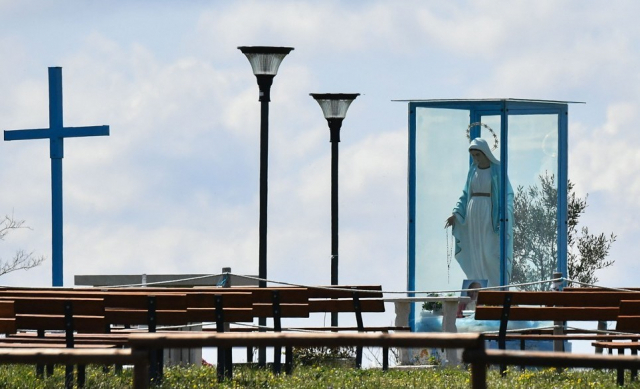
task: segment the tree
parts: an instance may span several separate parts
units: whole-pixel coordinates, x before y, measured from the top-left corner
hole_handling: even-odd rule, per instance
[[[26,252],[23,250],[18,250],[10,260],[5,261],[0,258],[0,276],[18,270],[28,270],[41,264],[45,258],[44,256],[37,256],[32,252]],[[17,220],[12,216],[6,215],[0,222],[0,240],[3,240],[11,232],[19,229],[28,228],[30,227],[24,225],[25,221],[23,220]]]
[[[556,269],[557,257],[556,241],[557,237],[557,192],[554,175],[539,175],[540,185],[532,185],[525,190],[523,186],[518,186],[514,198],[514,256],[511,283],[521,283],[551,279]],[[569,279],[594,285],[598,281],[595,271],[612,266],[615,261],[607,259],[611,246],[617,238],[613,233],[606,237],[604,233],[598,235],[590,233],[587,227],[578,228],[579,217],[586,212],[588,195],[583,198],[578,197],[573,190],[573,184],[568,181],[568,244],[567,263]],[[521,287],[526,290],[549,290],[549,283]]]

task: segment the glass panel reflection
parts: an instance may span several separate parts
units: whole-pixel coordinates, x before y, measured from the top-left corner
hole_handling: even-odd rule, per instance
[[[464,133],[469,123],[469,111],[432,108],[416,108],[416,189],[415,240],[416,290],[432,290],[459,289],[465,276],[453,255],[453,238],[450,233],[451,229],[444,229],[445,220],[450,216],[464,184],[469,164],[468,141]]]
[[[557,171],[558,162],[557,137],[558,115],[518,115],[509,117],[509,142],[508,149],[509,175],[515,192],[514,203],[515,220],[514,231],[514,262],[511,283],[523,283],[551,279],[557,268]],[[520,287],[527,290],[549,289],[549,284]]]

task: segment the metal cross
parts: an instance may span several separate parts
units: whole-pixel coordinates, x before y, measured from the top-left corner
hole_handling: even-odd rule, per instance
[[[63,207],[62,184],[62,159],[64,155],[64,137],[109,136],[109,126],[69,127],[63,127],[62,80],[62,69],[58,67],[48,67],[49,87],[49,128],[42,129],[8,130],[4,131],[4,141],[35,139],[50,139],[50,145],[52,203],[52,286],[63,286]]]

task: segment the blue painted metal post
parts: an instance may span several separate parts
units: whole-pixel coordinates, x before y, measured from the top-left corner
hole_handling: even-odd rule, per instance
[[[409,103],[409,110],[408,114],[409,120],[409,138],[408,165],[408,212],[409,216],[408,235],[408,256],[409,260],[407,278],[407,291],[416,291],[416,260],[415,256],[416,222],[416,151],[416,112],[417,108],[415,103]],[[411,304],[411,308],[409,316],[409,323],[411,331],[415,331],[415,304]],[[415,297],[415,293],[409,293],[407,297]]]
[[[50,139],[50,145],[52,205],[52,286],[63,286],[63,219],[62,162],[64,155],[64,137],[109,136],[109,126],[69,127],[63,127],[62,78],[62,69],[58,67],[50,67],[48,71],[49,81],[49,129],[8,130],[4,132],[4,141],[36,139]]]
[[[508,221],[507,202],[507,197],[508,157],[508,106],[506,101],[502,101],[501,114],[501,138],[500,153],[501,175],[502,176],[501,183],[499,204],[500,210],[499,214],[500,222],[500,285],[507,285],[511,282],[507,277],[507,273],[506,260],[507,252],[506,248],[507,242],[506,226]]]
[[[568,278],[567,270],[568,219],[568,161],[567,152],[558,152],[558,198],[557,221],[558,225],[557,246],[557,272],[561,272],[563,277]],[[565,106],[558,114],[558,150],[568,150],[568,108]],[[564,282],[560,286],[561,290],[565,283]]]
[[[51,174],[52,208],[52,286],[63,286],[63,215],[62,172],[62,158],[51,158]]]
[[[63,138],[59,137],[52,137],[50,141],[51,175],[52,209],[52,286],[63,286],[63,202],[62,179],[62,159],[64,156],[64,147]],[[48,67],[49,87],[49,125],[51,130],[62,130],[63,126],[62,76],[60,67]]]

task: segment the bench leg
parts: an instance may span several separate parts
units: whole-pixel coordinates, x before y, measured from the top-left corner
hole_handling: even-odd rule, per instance
[[[225,360],[226,354],[224,349],[220,347],[218,347],[217,352],[217,378],[218,382],[224,382],[226,362]]]
[[[79,388],[83,388],[85,387],[86,375],[86,365],[77,365],[77,387]]]
[[[162,357],[163,349],[156,350],[149,350],[149,381],[155,385],[161,384],[162,378],[162,372],[161,368],[162,360],[161,355]]]
[[[73,389],[74,383],[74,376],[73,378],[74,373],[74,369],[73,365],[67,365],[65,369],[65,388],[68,389]]]
[[[507,365],[503,363],[500,363],[499,368],[501,377],[506,377],[507,367]],[[506,344],[503,340],[503,342],[498,341],[498,348],[502,350],[506,349]]]
[[[292,346],[286,346],[285,349],[285,374],[287,375],[291,375],[293,370],[293,350]]]
[[[388,362],[389,356],[389,349],[388,347],[384,347],[383,349],[382,364],[382,369],[383,371],[387,371],[389,368],[389,360]]]
[[[624,384],[624,369],[622,368],[618,368],[617,371],[617,384],[621,386],[625,385]],[[618,350],[618,355],[624,355],[624,348],[623,350],[622,348]]]
[[[158,379],[157,383],[159,384],[161,383],[163,378],[164,358],[164,349],[160,349],[157,351],[158,355]]]
[[[225,377],[229,379],[233,379],[233,369],[232,352],[232,348],[227,348],[225,351]]]
[[[472,389],[487,389],[486,383],[487,369],[486,363],[476,361],[471,363],[471,373]]]
[[[634,369],[631,369],[631,381],[636,381],[637,379],[637,375],[638,371],[636,368],[632,368]],[[631,354],[634,356],[637,356],[637,348],[636,350],[635,348],[631,350]]]
[[[282,369],[281,368],[281,348],[279,347],[274,347],[274,355],[273,370],[274,374],[280,374]]]
[[[502,378],[506,377],[507,369],[507,368],[506,364],[502,363],[500,365],[500,374]]]
[[[44,378],[44,374],[45,366],[42,364],[37,364],[36,367],[36,377],[41,379]]]
[[[148,367],[146,363],[140,363],[140,362],[134,365],[134,389],[149,389],[149,377],[148,373],[149,371]]]

